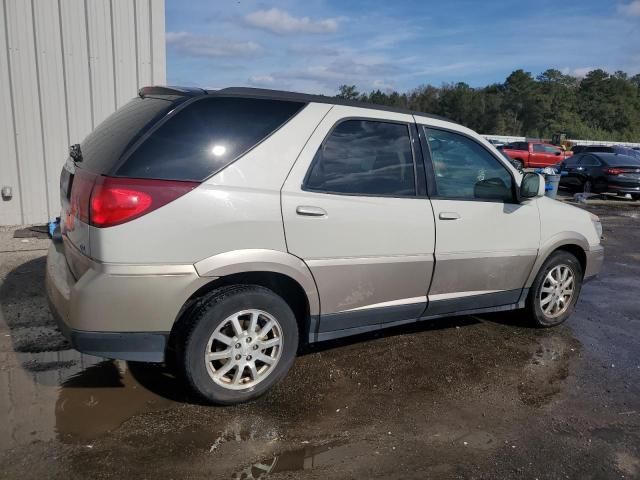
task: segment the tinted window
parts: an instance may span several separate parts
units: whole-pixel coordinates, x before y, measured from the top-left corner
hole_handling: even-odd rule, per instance
[[[546,153],[553,154],[559,154],[561,151],[561,149],[551,146],[547,145],[543,145],[544,150]]]
[[[602,146],[587,146],[589,147],[585,147],[584,151],[589,152],[597,152],[614,153],[615,151],[616,150],[612,147]]]
[[[540,144],[533,144],[533,150],[534,152],[543,153],[545,152],[544,146]]]
[[[564,160],[563,165],[568,166],[575,166],[582,157],[581,155],[573,155],[575,156],[568,157],[568,158]]]
[[[366,120],[347,120],[337,125],[318,151],[305,181],[305,187],[314,190],[339,193],[400,196],[415,196],[415,181],[414,166],[408,129],[407,125]]]
[[[628,156],[622,155],[612,155],[607,157],[606,158],[606,163],[611,166],[621,166],[640,167],[640,159]]]
[[[125,151],[145,130],[153,120],[166,114],[173,105],[171,101],[155,98],[135,98],[109,116],[90,133],[81,144],[81,149],[83,157],[82,168],[98,173],[109,173],[119,162],[121,156]]]
[[[509,148],[516,150],[528,151],[528,144],[525,142],[516,142],[511,144],[510,144]]]
[[[126,161],[115,173],[119,176],[184,180],[202,180],[222,169],[266,137],[287,121],[303,107],[304,103],[273,100],[224,97],[201,98],[183,109],[156,130]]]
[[[591,155],[588,155],[583,157],[580,161],[580,165],[583,166],[598,166],[601,164],[599,160]]]
[[[453,133],[432,129],[424,129],[429,146],[435,175],[437,195],[443,197],[466,199],[475,199],[512,201],[512,178],[504,165],[484,148],[474,141],[464,136]]]

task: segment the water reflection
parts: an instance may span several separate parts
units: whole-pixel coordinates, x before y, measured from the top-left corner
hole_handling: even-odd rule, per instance
[[[267,478],[270,474],[306,470],[310,470],[314,468],[326,466],[334,464],[344,459],[344,454],[337,448],[344,443],[340,441],[335,441],[319,446],[310,446],[288,451],[275,456],[255,463],[233,474],[232,478],[236,480],[246,480]]]
[[[11,359],[7,353],[0,353],[0,442],[0,451],[36,440],[46,441],[56,439],[64,442],[87,441],[115,428],[134,415],[171,406],[183,390],[173,385],[176,380],[159,367],[151,366],[144,368],[137,364],[130,364],[84,355],[72,350],[32,354],[13,353]],[[164,391],[173,391],[173,395],[163,396]],[[151,390],[142,385],[153,385]]]

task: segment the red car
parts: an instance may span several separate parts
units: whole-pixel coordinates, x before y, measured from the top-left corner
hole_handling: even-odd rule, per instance
[[[517,168],[542,167],[552,166],[561,162],[566,158],[571,155],[571,152],[566,152],[557,146],[540,142],[526,142],[516,142],[506,145],[502,148],[503,152],[509,156],[513,161],[514,166]]]

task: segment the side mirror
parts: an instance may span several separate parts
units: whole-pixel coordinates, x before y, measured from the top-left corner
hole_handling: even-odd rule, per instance
[[[555,153],[556,157],[557,156],[561,155],[561,152],[557,151]]]
[[[525,173],[522,179],[520,187],[520,199],[526,199],[531,198],[540,197],[544,196],[545,190],[545,181],[543,176],[536,173],[529,172]]]

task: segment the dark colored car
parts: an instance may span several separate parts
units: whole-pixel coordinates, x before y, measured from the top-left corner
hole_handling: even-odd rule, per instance
[[[599,193],[609,192],[621,194],[631,194],[635,199],[640,198],[640,159],[630,156],[607,152],[583,152],[568,158],[560,164],[561,186],[580,191]]]
[[[636,149],[626,147],[617,145],[577,145],[571,148],[571,150],[574,154],[583,153],[612,153],[629,156],[640,159],[640,152]]]

